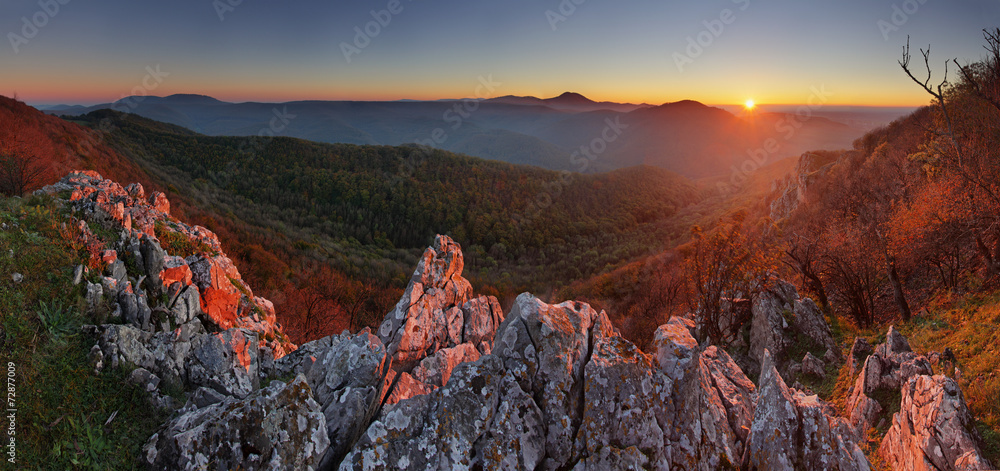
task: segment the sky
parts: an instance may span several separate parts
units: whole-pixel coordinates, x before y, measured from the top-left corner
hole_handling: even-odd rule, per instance
[[[984,57],[982,29],[1000,27],[1000,0],[683,0],[359,0],[355,1],[239,0],[0,0],[0,93],[33,104],[98,104],[131,95],[207,94],[226,101],[361,100],[434,99],[512,95],[550,97],[572,90],[595,100],[656,104],[691,99],[711,104],[731,104],[753,99],[759,104],[823,103],[833,105],[920,106],[930,98],[906,77],[896,63],[909,35],[917,66],[924,67],[917,48],[930,46],[935,79],[940,80],[945,59],[956,58],[963,63]]]

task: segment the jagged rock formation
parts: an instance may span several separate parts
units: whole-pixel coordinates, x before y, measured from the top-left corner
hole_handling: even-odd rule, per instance
[[[770,204],[770,216],[772,220],[777,221],[787,218],[800,205],[808,202],[808,188],[828,171],[832,164],[819,165],[821,159],[817,154],[806,153],[801,155],[794,170],[783,178],[772,183],[771,191],[777,195]]]
[[[892,327],[889,328],[885,342],[877,346],[872,354],[863,360],[863,366],[850,394],[846,408],[847,414],[853,426],[861,433],[879,424],[873,423],[884,407],[871,397],[879,391],[894,393],[898,391],[912,376],[932,374],[932,368],[926,357],[918,355],[912,351],[907,340]],[[858,350],[852,350],[852,358],[865,351],[866,342],[856,342],[854,347]]]
[[[757,402],[748,444],[746,462],[751,469],[786,470],[809,469],[840,470],[870,470],[867,459],[857,444],[858,438],[846,420],[835,416],[832,407],[815,396],[807,396],[800,391],[790,390],[777,372],[773,358],[769,351],[765,351],[759,383],[759,398]]]
[[[328,447],[327,422],[305,379],[260,389],[274,361],[295,349],[282,332],[270,301],[253,295],[214,234],[203,227],[187,225],[169,216],[169,203],[161,192],[147,197],[141,184],[124,187],[93,172],[75,172],[38,192],[58,197],[80,217],[75,223],[79,239],[91,253],[91,266],[104,268],[98,283],[86,282],[88,312],[101,324],[84,326],[83,331],[97,340],[88,357],[96,373],[105,368],[132,367],[130,378],[150,393],[151,405],[172,410],[180,407],[177,399],[162,392],[165,388],[188,391],[186,405],[148,442],[141,461],[153,469],[202,469],[207,464],[248,469],[304,469],[316,466]],[[117,235],[112,241],[100,238],[91,227]],[[171,254],[172,247],[184,247],[189,253]],[[291,443],[291,449],[272,445],[279,442]],[[85,270],[80,267],[77,279],[82,283]]]
[[[839,417],[829,404],[788,386],[780,375],[776,352],[787,352],[793,339],[829,349],[822,360],[808,353],[800,366],[808,375],[824,373],[824,362],[839,361],[840,353],[818,308],[783,281],[753,304],[750,351],[760,353],[760,380],[757,388],[725,350],[695,341],[696,323],[676,316],[657,329],[649,355],[618,334],[605,314],[580,301],[548,304],[524,292],[506,315],[493,297],[476,297],[464,277],[461,247],[447,236],[439,236],[423,255],[400,302],[386,316],[378,331],[344,332],[295,347],[284,340],[269,302],[253,295],[207,229],[187,226],[168,216],[169,204],[163,197],[146,198],[137,184],[124,189],[91,173],[74,173],[46,192],[66,196],[83,217],[80,233],[107,275],[86,287],[90,315],[117,318],[117,322],[83,327],[97,342],[88,356],[97,375],[104,368],[132,367],[129,379],[148,391],[154,405],[175,410],[170,420],[147,442],[139,461],[149,469],[472,469],[614,469],[709,470],[729,468],[866,470],[870,466],[857,444],[882,407],[870,395],[902,388],[901,408],[879,451],[885,461],[900,469],[986,469],[963,397],[954,381],[930,374],[930,365],[893,329],[869,357],[865,342],[857,341],[850,356],[851,365],[863,364],[849,404],[850,420]],[[163,230],[204,250],[183,258],[162,249]],[[121,231],[120,240],[110,249],[89,230],[90,223]],[[164,385],[185,390],[182,398],[161,394]]]
[[[378,336],[386,347],[391,363],[389,403],[392,403],[439,388],[446,384],[454,368],[460,363],[477,360],[480,355],[490,353],[494,334],[503,320],[503,313],[495,296],[473,298],[471,284],[461,276],[464,265],[463,253],[457,243],[445,236],[438,236],[432,247],[426,250],[398,304],[385,318],[378,330]]]
[[[257,391],[243,401],[228,397],[216,403],[199,407],[193,402],[161,432],[153,435],[144,447],[143,459],[154,469],[286,469],[290,470],[313,469],[330,442],[324,429],[323,415],[318,404],[314,401],[304,378],[300,376],[288,385],[275,380],[266,388]]]
[[[993,468],[983,456],[978,446],[979,440],[961,390],[955,381],[942,375],[931,376],[919,375],[910,378],[903,386],[900,411],[894,415],[892,425],[881,444],[879,454],[890,468],[900,470],[956,469],[961,470],[988,470]]]
[[[800,298],[794,286],[782,280],[777,280],[773,287],[759,294],[752,307],[749,347],[750,360],[755,361],[747,366],[751,373],[757,371],[756,366],[763,362],[764,351],[770,351],[773,356],[782,360],[777,362],[778,369],[788,378],[787,372],[793,360],[803,360],[798,358],[792,359],[785,353],[797,342],[804,342],[821,351],[829,352],[823,356],[829,361],[839,361],[840,350],[836,343],[819,307],[809,298]]]

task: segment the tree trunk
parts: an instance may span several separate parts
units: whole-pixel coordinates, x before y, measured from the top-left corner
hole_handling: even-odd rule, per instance
[[[911,317],[911,312],[905,297],[902,286],[897,273],[894,262],[891,261],[891,258],[887,258],[886,261],[889,279],[893,289],[895,301],[901,313],[903,322],[908,322]]]

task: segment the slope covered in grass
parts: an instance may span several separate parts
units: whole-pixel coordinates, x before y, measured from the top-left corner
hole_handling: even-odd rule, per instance
[[[89,259],[83,247],[68,242],[64,236],[72,236],[72,225],[64,225],[67,214],[50,200],[33,197],[25,200],[18,198],[0,198],[0,345],[9,379],[13,368],[13,382],[8,381],[8,389],[13,386],[16,412],[16,469],[120,469],[133,467],[142,446],[163,420],[163,415],[147,405],[148,395],[126,380],[127,373],[120,369],[109,370],[95,376],[86,358],[94,340],[81,333],[80,326],[96,322],[85,314],[84,283],[73,285],[74,268]],[[96,282],[97,272],[86,277]]]

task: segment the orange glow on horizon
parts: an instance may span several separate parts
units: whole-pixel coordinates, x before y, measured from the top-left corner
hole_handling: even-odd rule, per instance
[[[377,86],[358,89],[345,86],[290,87],[263,87],[246,84],[195,86],[189,83],[172,87],[167,85],[148,92],[149,95],[166,96],[177,94],[201,94],[232,103],[251,102],[285,102],[310,100],[333,101],[379,101],[461,99],[474,96],[465,88],[455,88],[450,92],[443,89],[419,89],[406,92],[394,91],[388,92]],[[95,80],[73,84],[72,89],[52,79],[33,83],[10,84],[0,90],[0,94],[11,97],[16,94],[19,100],[30,103],[54,104],[58,103],[91,105],[112,102],[142,90],[116,84],[99,83]],[[562,91],[511,89],[505,88],[498,90],[490,98],[508,95],[548,98],[557,96],[566,91],[577,91],[593,101],[658,105],[690,99],[712,106],[731,106],[735,103],[749,111],[760,107],[754,99],[741,100],[731,95],[686,93],[671,95],[635,93],[602,93],[598,91],[580,90],[570,86]],[[926,106],[930,103],[921,96],[917,100],[867,93],[832,99],[823,105],[832,106],[910,107]],[[807,97],[768,97],[767,106],[790,106],[804,103]]]

